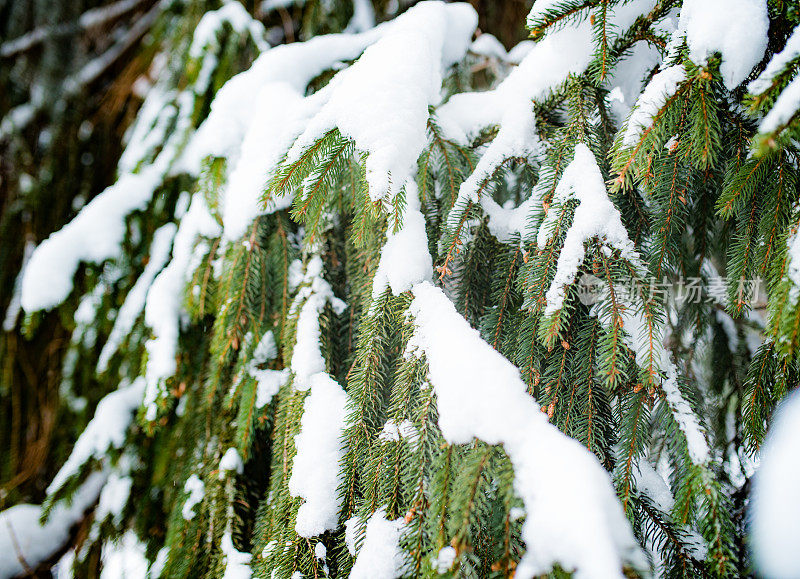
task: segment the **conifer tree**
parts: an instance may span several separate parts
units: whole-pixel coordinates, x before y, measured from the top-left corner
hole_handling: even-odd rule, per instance
[[[314,578],[475,577],[729,577],[758,573],[784,578],[800,574],[797,489],[799,416],[800,256],[797,165],[800,130],[800,10],[785,0],[536,0],[523,23],[531,37],[506,50],[466,3],[354,1],[163,1],[148,4],[131,74],[145,97],[128,130],[113,181],[22,258],[21,239],[2,239],[1,264],[23,263],[0,277],[6,313],[2,353],[39,352],[62,340],[55,413],[46,489],[2,497],[0,576],[11,577],[57,565],[68,576],[205,577]],[[5,102],[0,131],[13,191],[48,184],[17,169],[31,166],[29,113],[56,118],[60,107],[14,95]],[[15,361],[0,377],[2,473],[9,482],[20,469],[20,417],[37,409],[37,400],[22,395]],[[64,81],[65,102],[83,92],[79,74]],[[22,51],[23,41],[0,44],[0,52]],[[31,383],[45,361],[31,360]],[[22,196],[31,212],[49,210]]]

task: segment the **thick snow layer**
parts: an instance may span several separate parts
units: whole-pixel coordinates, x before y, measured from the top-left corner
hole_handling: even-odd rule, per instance
[[[382,250],[378,268],[373,283],[373,298],[378,297],[388,286],[394,295],[399,295],[421,281],[431,279],[433,274],[432,260],[428,247],[428,240],[425,225],[425,220],[420,210],[420,203],[417,185],[412,181],[407,181],[405,188],[406,206],[402,219],[402,226],[398,232],[394,233],[390,224],[387,234],[387,240]]]
[[[460,59],[466,51],[477,20],[473,10],[465,5],[447,5],[437,2],[422,2],[395,19],[357,34],[334,34],[316,37],[306,42],[278,46],[263,53],[249,70],[237,75],[222,87],[213,102],[209,116],[188,145],[181,165],[192,173],[199,173],[201,160],[209,155],[229,158],[232,167],[221,208],[226,239],[238,239],[259,211],[275,211],[291,204],[291,195],[274,201],[264,209],[259,208],[259,200],[270,177],[280,161],[297,137],[303,134],[302,142],[308,144],[341,121],[341,132],[355,139],[357,145],[372,154],[371,166],[375,171],[392,170],[413,174],[417,157],[424,143],[428,104],[437,104],[442,67],[449,66]],[[386,43],[363,57],[357,64],[342,73],[324,89],[308,97],[303,96],[311,80],[342,62],[358,58],[366,48],[385,38]],[[417,152],[401,146],[401,139],[422,142]],[[393,173],[392,182],[401,187],[407,175]],[[439,78],[439,84],[424,75],[426,70]],[[378,60],[384,56],[392,57],[391,64]],[[425,109],[420,129],[420,106]]]
[[[754,80],[748,84],[748,91],[754,95],[760,95],[770,88],[775,77],[781,73],[794,61],[800,57],[800,25],[794,31],[786,43],[785,47],[779,52],[772,57],[764,71]]]
[[[310,387],[312,375],[325,371],[325,361],[320,348],[320,332],[319,317],[326,304],[330,303],[336,313],[342,313],[346,307],[345,303],[334,295],[330,284],[322,277],[323,263],[319,256],[315,255],[309,261],[302,281],[305,285],[299,290],[292,307],[293,311],[297,304],[303,304],[298,317],[296,332],[296,342],[292,351],[291,369],[295,376],[294,383],[296,390],[306,390]]]
[[[233,544],[231,533],[226,531],[223,536],[220,545],[221,550],[225,557],[225,571],[222,579],[250,579],[252,572],[250,566],[251,554],[238,551]]]
[[[162,381],[173,375],[176,369],[176,352],[179,334],[183,292],[188,279],[194,243],[198,236],[217,237],[220,233],[220,227],[210,214],[202,195],[194,194],[188,211],[181,220],[173,244],[171,262],[158,275],[153,282],[147,295],[145,307],[145,322],[152,330],[153,338],[147,341],[146,346],[148,357],[146,371],[147,385],[144,398],[147,420],[154,420],[157,414],[157,400]]]
[[[404,522],[402,518],[391,521],[386,519],[385,509],[378,509],[367,522],[364,540],[350,574],[350,579],[394,579],[401,576],[404,560],[403,553],[399,544]]]
[[[28,568],[34,568],[55,554],[65,545],[69,538],[70,529],[82,519],[86,510],[96,501],[106,479],[105,473],[94,473],[74,492],[70,505],[60,502],[55,505],[45,523],[41,525],[40,518],[42,513],[40,505],[20,504],[0,512],[0,571],[0,579],[9,579],[26,573]]]
[[[725,85],[730,91],[742,83],[762,58],[767,46],[769,22],[767,11],[767,0],[684,0],[681,10],[680,27],[686,31],[686,38],[689,49],[689,55],[693,62],[703,65],[716,51],[722,55],[720,70]]]
[[[760,466],[755,475],[752,502],[750,506],[752,542],[754,556],[759,574],[772,579],[780,579],[800,576],[800,476],[800,391],[793,391],[779,407],[762,449]]]
[[[194,507],[200,503],[201,503],[205,495],[205,486],[203,482],[196,474],[192,474],[186,481],[183,490],[189,494],[182,508],[182,517],[186,520],[190,520],[194,518],[195,514]]]
[[[344,135],[353,139],[358,149],[367,153],[366,173],[371,199],[375,201],[394,196],[405,183],[416,174],[418,158],[427,143],[428,107],[439,103],[443,69],[464,56],[477,23],[477,15],[471,7],[461,3],[446,5],[440,2],[423,2],[397,18],[391,31],[365,50],[362,56],[349,68],[339,73],[324,91],[328,99],[289,151],[287,159],[290,163],[327,132],[335,127]]]
[[[686,78],[685,70],[681,64],[666,68],[655,75],[638,98],[635,106],[628,120],[622,142],[624,147],[632,147],[636,145],[643,131],[651,126],[654,117],[665,104],[670,97],[674,96],[680,85]]]
[[[547,305],[544,314],[552,315],[561,309],[567,288],[574,280],[585,256],[585,243],[593,238],[597,238],[611,247],[619,250],[622,257],[641,269],[639,257],[622,222],[619,212],[609,199],[602,174],[592,153],[583,143],[576,145],[574,159],[565,170],[557,186],[552,204],[563,204],[573,197],[579,201],[557,262],[556,271],[553,281],[546,295]],[[558,211],[551,211],[540,227],[536,243],[541,249],[550,240]]]
[[[295,529],[300,536],[309,538],[337,528],[340,505],[338,489],[342,476],[339,464],[345,453],[345,444],[342,437],[348,396],[337,382],[323,371],[311,376],[311,392],[305,400],[300,432],[295,438],[296,451],[289,486],[290,495],[305,499],[298,511]]]
[[[121,448],[134,413],[141,403],[144,390],[144,380],[138,377],[133,383],[108,394],[98,403],[94,416],[77,440],[69,457],[48,486],[47,493],[52,494],[59,490],[69,478],[78,473],[82,465],[92,458],[99,459],[104,458],[110,448]]]
[[[646,563],[629,526],[608,475],[594,455],[549,423],[537,404],[529,395],[516,367],[484,341],[457,312],[443,291],[428,283],[421,283],[413,289],[414,299],[409,309],[417,327],[411,344],[424,352],[429,366],[430,380],[436,392],[440,427],[446,441],[463,445],[477,438],[491,444],[503,444],[514,466],[516,492],[523,500],[527,514],[521,531],[527,548],[515,575],[521,579],[548,572],[556,562],[567,570],[574,570],[579,578],[596,578],[622,577],[622,565],[626,562],[645,569]]]
[[[125,339],[131,332],[137,319],[144,308],[147,294],[156,276],[167,262],[170,256],[170,251],[177,227],[174,223],[168,223],[155,231],[150,248],[148,261],[143,271],[129,292],[117,313],[113,328],[99,356],[97,367],[98,372],[104,372],[107,368],[111,358]]]

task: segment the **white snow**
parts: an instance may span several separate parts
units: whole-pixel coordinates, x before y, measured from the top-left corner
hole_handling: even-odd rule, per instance
[[[403,553],[399,545],[399,541],[404,525],[403,519],[399,518],[393,521],[387,520],[385,514],[385,509],[381,508],[372,514],[366,525],[366,531],[364,540],[350,574],[350,579],[395,579],[401,575],[404,561]]]
[[[375,26],[375,15],[373,6],[371,0],[353,0],[353,15],[345,30],[348,33],[356,33],[363,32],[372,28]]]
[[[428,247],[428,241],[425,225],[425,219],[420,210],[420,203],[417,185],[412,181],[408,181],[405,186],[406,206],[402,219],[402,226],[398,232],[394,234],[391,223],[387,232],[387,240],[382,250],[378,268],[373,281],[373,298],[378,297],[388,286],[394,295],[399,295],[420,281],[431,279],[433,274],[432,260]]]
[[[507,57],[507,53],[504,47],[494,35],[487,33],[483,33],[474,40],[470,46],[469,51],[474,54],[488,58],[493,58],[504,61]]]
[[[720,70],[726,88],[732,90],[742,83],[762,58],[767,46],[767,36],[769,25],[767,10],[767,0],[684,0],[681,10],[679,27],[686,31],[686,36],[690,58],[697,64],[705,64],[710,56],[717,52],[721,53],[722,59]]]
[[[0,579],[9,579],[26,573],[29,566],[34,568],[58,552],[69,539],[71,528],[82,520],[85,512],[96,501],[107,477],[101,473],[93,473],[87,479],[75,492],[69,505],[63,501],[56,504],[51,511],[47,521],[42,525],[39,521],[42,513],[40,505],[26,504],[19,504],[0,512]]]
[[[784,88],[776,100],[772,108],[762,120],[759,126],[759,133],[763,134],[773,132],[782,129],[794,116],[800,108],[800,77],[796,77]]]
[[[225,571],[222,579],[250,579],[252,572],[249,565],[252,557],[250,553],[244,553],[237,550],[233,544],[232,538],[230,532],[225,532],[221,540],[220,548],[225,557],[226,562]]]
[[[338,490],[342,475],[339,463],[344,456],[345,444],[342,438],[348,397],[340,385],[324,372],[319,372],[310,377],[311,391],[304,404],[300,433],[295,438],[296,451],[289,486],[290,495],[305,499],[298,511],[295,529],[300,536],[309,538],[337,528],[340,505]]]
[[[171,261],[158,275],[153,282],[147,295],[145,306],[145,323],[152,329],[153,337],[145,343],[148,355],[146,371],[146,379],[147,385],[144,398],[147,420],[154,420],[157,414],[156,402],[164,380],[173,375],[176,369],[176,353],[180,327],[180,315],[182,311],[183,293],[190,271],[194,242],[198,236],[215,237],[220,236],[220,227],[210,214],[202,195],[196,193],[192,198],[190,208],[181,220],[174,238]]]
[[[345,544],[351,556],[355,556],[357,552],[357,545],[358,539],[365,531],[365,525],[357,515],[348,519],[345,523]]]
[[[437,556],[432,558],[432,566],[439,574],[443,574],[449,571],[455,561],[457,554],[455,549],[451,546],[446,546],[439,550]]]
[[[650,127],[655,116],[670,98],[675,95],[681,83],[687,78],[684,67],[679,64],[667,68],[654,75],[638,98],[635,106],[627,122],[622,142],[623,147],[633,147],[637,144],[644,130]]]
[[[258,49],[263,51],[269,48],[265,40],[265,31],[263,25],[260,21],[253,19],[240,2],[227,0],[219,9],[207,12],[203,16],[195,29],[189,52],[190,57],[199,58],[208,47],[213,47],[217,52],[220,48],[218,36],[223,32],[223,24],[227,24],[241,36],[248,34]]]
[[[643,269],[637,252],[622,222],[619,212],[608,197],[604,180],[593,154],[586,145],[581,143],[576,146],[573,160],[566,168],[557,186],[552,205],[565,203],[572,198],[579,199],[579,204],[575,210],[573,220],[568,230],[557,263],[555,276],[546,296],[547,304],[545,310],[545,315],[552,315],[561,309],[567,288],[574,280],[585,256],[585,243],[592,238],[598,238],[605,244],[619,250],[622,258],[630,261],[638,269]],[[558,212],[551,209],[540,227],[537,238],[537,245],[543,249],[553,233]]]
[[[699,418],[678,388],[678,370],[664,345],[666,337],[663,326],[654,327],[645,320],[635,305],[626,303],[620,315],[624,330],[623,341],[635,354],[637,364],[641,367],[663,373],[665,377],[661,382],[661,388],[664,393],[669,408],[686,440],[690,459],[695,464],[700,466],[707,465],[712,457],[705,431]],[[610,328],[614,321],[610,316],[603,312],[603,302],[608,299],[608,291],[604,290],[601,300],[592,308],[591,315],[597,316],[604,328]],[[623,297],[625,292],[617,291],[618,297]]]
[[[310,379],[313,375],[325,371],[325,362],[320,349],[320,332],[319,317],[326,304],[330,303],[336,313],[341,314],[347,305],[335,296],[329,283],[322,278],[323,263],[319,255],[314,255],[308,262],[303,280],[304,286],[299,291],[293,303],[292,312],[298,304],[303,303],[297,322],[296,339],[292,354],[291,369],[295,376],[294,385],[297,390],[307,390],[311,383]]]
[[[77,474],[85,463],[92,458],[99,460],[104,458],[110,448],[120,449],[123,444],[135,410],[140,406],[144,389],[144,380],[138,377],[133,383],[108,394],[98,403],[94,416],[77,440],[70,455],[53,479],[47,490],[48,495],[55,493],[73,476]]]
[[[223,480],[228,473],[233,472],[240,474],[243,472],[244,465],[241,457],[236,448],[228,448],[220,460],[219,465],[219,479]]]
[[[549,423],[537,404],[529,395],[516,367],[480,338],[479,334],[459,315],[443,292],[429,283],[421,283],[413,288],[414,298],[410,308],[416,328],[412,344],[424,352],[429,366],[429,378],[436,392],[440,427],[446,441],[465,445],[476,437],[490,444],[503,444],[515,470],[515,490],[522,499],[527,513],[521,532],[527,548],[515,575],[521,579],[548,572],[556,562],[567,570],[574,570],[579,578],[622,577],[622,564],[628,562],[639,568],[646,568],[646,563],[625,517],[607,473],[591,453]]]
[[[289,369],[277,370],[257,370],[253,372],[253,376],[257,379],[256,407],[261,408],[269,404],[273,397],[289,379],[290,375]]]
[[[406,439],[412,444],[416,444],[419,438],[419,434],[412,422],[408,420],[403,420],[399,425],[392,419],[387,420],[378,436],[380,441],[398,441],[402,439]]]
[[[791,63],[800,57],[800,27],[797,27],[787,41],[783,49],[772,57],[764,71],[754,80],[748,84],[748,91],[754,95],[760,95],[770,88],[776,76],[784,72]]]
[[[315,546],[314,551],[316,558],[324,560],[327,554],[327,550],[325,546],[322,542],[318,542]]]
[[[800,576],[800,484],[800,453],[797,448],[800,437],[800,392],[794,391],[779,405],[761,452],[761,463],[755,475],[752,499],[750,507],[752,544],[754,557],[759,574],[771,579],[781,579]]]
[[[31,240],[27,240],[23,252],[23,258],[20,270],[15,281],[12,296],[6,311],[2,326],[3,331],[8,332],[12,332],[18,319],[21,308],[21,302],[22,280],[28,262],[36,245]]]
[[[324,104],[289,151],[287,161],[291,163],[299,158],[302,152],[333,128],[338,128],[342,134],[353,139],[358,149],[367,153],[366,172],[370,197],[374,201],[394,197],[402,186],[416,174],[418,158],[427,143],[428,107],[439,103],[442,80],[442,69],[461,59],[468,48],[472,34],[477,24],[477,14],[468,4],[459,3],[446,5],[439,2],[422,2],[396,19],[390,32],[365,50],[362,56],[349,68],[339,73],[320,94],[327,98]]]
[[[370,165],[377,173],[372,180],[377,183],[382,175],[380,171],[396,168],[391,181],[400,187],[414,170],[416,159],[424,143],[428,104],[437,104],[440,81],[441,69],[459,60],[465,52],[477,18],[471,8],[463,5],[444,5],[439,2],[422,2],[395,19],[358,34],[334,34],[315,37],[309,41],[278,46],[263,53],[249,70],[237,75],[221,88],[212,104],[211,112],[188,146],[181,165],[191,172],[199,173],[201,160],[209,155],[228,157],[232,169],[221,203],[225,238],[236,239],[243,235],[250,222],[262,211],[270,212],[290,206],[291,195],[274,200],[263,210],[259,206],[260,196],[283,155],[300,134],[306,145],[341,121],[340,129],[373,155]],[[341,73],[325,89],[305,98],[306,87],[312,79],[341,62],[357,58],[365,49],[383,38],[389,39],[373,56],[364,56],[357,64]],[[400,146],[400,139],[413,139],[419,152]],[[391,63],[376,62],[383,54],[392,58]],[[434,62],[437,49],[442,62]],[[426,71],[440,79],[426,77]]]
[[[450,139],[466,145],[486,127],[499,126],[499,131],[482,156],[473,172],[460,186],[458,201],[462,206],[468,202],[481,202],[487,212],[499,209],[486,196],[481,194],[484,185],[507,159],[518,157],[527,159],[540,153],[540,142],[535,130],[535,120],[532,102],[544,99],[563,83],[569,75],[582,73],[591,62],[594,51],[591,26],[588,20],[551,32],[529,50],[516,69],[496,89],[478,93],[462,93],[455,95],[437,110],[440,125]],[[639,0],[610,8],[609,17],[614,26],[624,31],[642,14],[653,8],[654,0]],[[448,219],[448,227],[454,230],[460,218],[459,212],[453,210]],[[541,9],[537,2],[531,13]]]
[[[173,238],[178,227],[172,223],[168,223],[155,231],[150,248],[148,261],[144,269],[131,289],[117,313],[113,327],[98,359],[97,371],[101,373],[106,370],[111,358],[125,339],[131,332],[137,319],[144,308],[147,294],[156,276],[168,261]]]
[[[200,503],[201,503],[205,495],[205,485],[196,474],[192,474],[186,481],[184,487],[184,492],[189,493],[182,509],[182,515],[185,520],[190,520],[194,518],[195,514],[194,507]]]
[[[114,525],[119,525],[122,520],[122,513],[129,499],[133,481],[130,475],[131,465],[131,458],[123,455],[118,466],[112,470],[100,494],[97,507],[94,514],[96,524],[110,516]]]
[[[139,540],[134,531],[128,529],[120,538],[110,541],[103,542],[102,551],[102,567],[99,579],[142,579],[147,576],[148,562],[146,555],[146,545]]]

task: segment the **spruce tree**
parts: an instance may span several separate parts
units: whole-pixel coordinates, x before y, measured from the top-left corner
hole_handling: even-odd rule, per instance
[[[513,26],[531,37],[508,48],[490,33],[497,8],[431,0],[419,2],[197,0],[122,2],[89,13],[120,24],[125,67],[98,69],[107,59],[75,53],[77,74],[60,73],[61,100],[24,89],[24,70],[58,68],[27,55],[25,36],[0,43],[0,58],[19,59],[0,76],[14,91],[0,98],[3,187],[18,204],[2,213],[0,305],[7,308],[2,343],[0,577],[33,574],[58,563],[59,576],[330,578],[457,577],[715,577],[800,575],[797,484],[799,419],[800,251],[797,172],[800,131],[800,9],[785,0],[539,0]],[[70,199],[95,192],[104,175],[76,169],[74,154],[104,147],[68,110],[108,74],[144,99],[126,131],[113,182],[83,205]],[[60,129],[35,176],[37,117]],[[26,421],[49,425],[33,469],[19,453],[35,449],[24,439]],[[54,46],[96,22],[83,14],[74,26],[42,25]],[[28,252],[15,215],[33,215]],[[110,128],[128,124],[121,113],[105,118]]]

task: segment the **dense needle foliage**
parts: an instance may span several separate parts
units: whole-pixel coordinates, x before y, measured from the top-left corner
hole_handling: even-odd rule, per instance
[[[475,31],[479,17],[466,5],[310,1],[260,14],[235,1],[222,2],[159,2],[138,60],[120,73],[139,79],[145,100],[128,131],[116,181],[35,252],[15,283],[8,264],[19,261],[24,238],[3,208],[0,282],[8,312],[2,340],[0,451],[4,506],[42,500],[44,520],[61,518],[74,494],[90,494],[70,541],[75,577],[94,577],[115,552],[133,551],[162,577],[428,577],[527,577],[537,573],[607,577],[608,565],[627,576],[722,577],[753,573],[746,518],[753,476],[774,410],[800,376],[800,256],[797,141],[800,131],[800,14],[790,1],[732,1],[730,27],[752,6],[763,6],[760,50],[757,21],[748,21],[757,55],[697,36],[700,0],[536,0],[526,23],[532,37],[508,52],[492,36]],[[48,379],[58,383],[47,404],[54,425],[44,439],[49,489],[20,487],[22,420],[38,406],[19,386],[23,377],[35,384],[48,344],[67,343]],[[0,97],[4,182],[27,212],[47,216],[48,180],[28,176],[30,134],[13,97]],[[523,410],[505,403],[525,387],[530,437],[508,432]],[[535,448],[555,429],[574,440],[564,455]],[[58,217],[23,229],[38,244],[70,211],[57,206]],[[609,534],[587,546],[582,519]],[[61,554],[56,544],[51,554],[21,564],[25,572]],[[469,374],[461,368],[496,368],[495,374]],[[39,361],[14,357],[17,350],[42,355]],[[87,132],[70,119],[56,126]],[[468,413],[485,403],[485,417]]]

